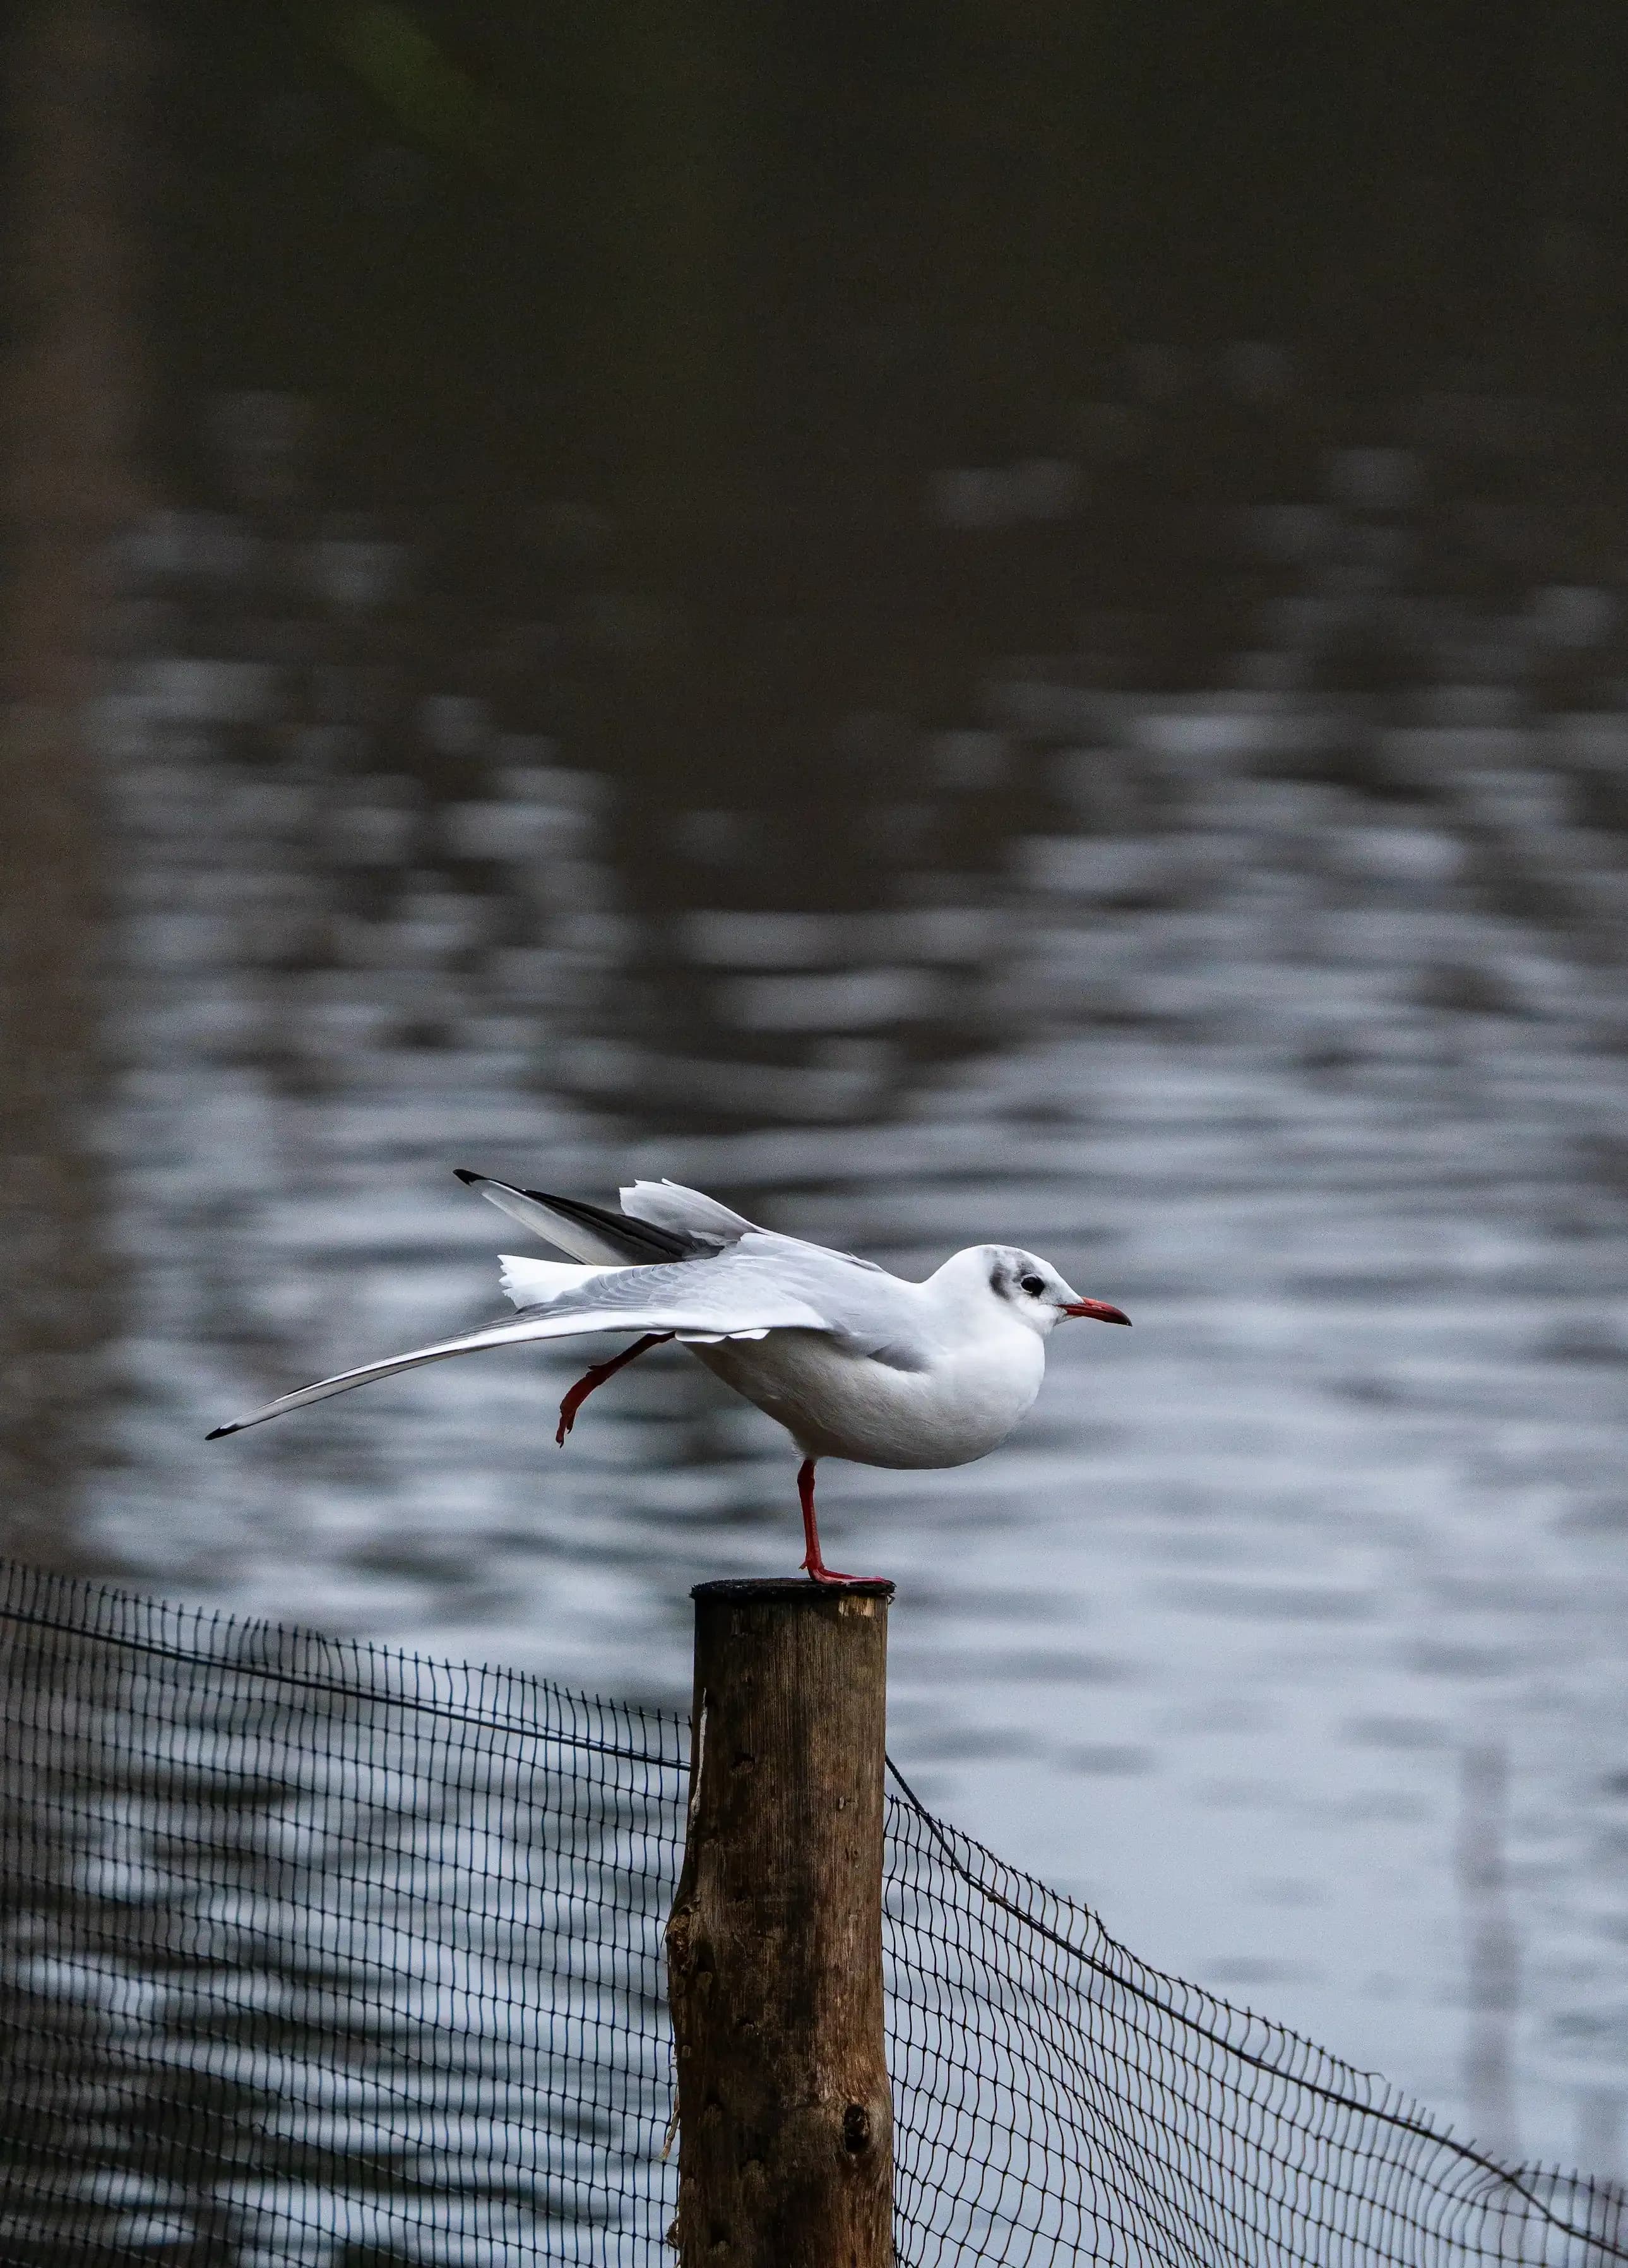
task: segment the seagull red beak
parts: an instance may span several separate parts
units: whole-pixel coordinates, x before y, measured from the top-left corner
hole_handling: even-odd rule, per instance
[[[1061,1312],[1067,1317],[1092,1319],[1129,1327],[1132,1320],[1118,1307],[1101,1300],[1085,1299],[1063,1305]]]

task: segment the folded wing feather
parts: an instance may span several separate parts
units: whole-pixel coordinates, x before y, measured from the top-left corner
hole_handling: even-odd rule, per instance
[[[577,1263],[597,1265],[654,1264],[712,1252],[714,1245],[695,1246],[692,1241],[582,1201],[524,1189],[459,1167],[456,1175],[465,1185]]]
[[[664,1179],[658,1183],[639,1180],[618,1191],[623,1211],[634,1219],[717,1250],[726,1249],[753,1231],[757,1226],[708,1196]]]

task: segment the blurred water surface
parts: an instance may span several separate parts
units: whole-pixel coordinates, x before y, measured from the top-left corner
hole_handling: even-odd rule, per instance
[[[993,1460],[944,1476],[825,1470],[832,1556],[897,1578],[892,1746],[923,1796],[1013,1859],[1091,1901],[1138,1953],[1317,2035],[1510,2148],[1618,2170],[1628,2092],[1628,666],[1610,575],[1547,560],[1525,503],[1552,435],[1541,405],[1446,394],[1294,446],[1226,438],[1286,381],[1264,348],[1196,407],[1162,368],[1090,411],[1070,448],[935,475],[893,548],[853,536],[840,573],[810,564],[796,528],[653,564],[562,507],[493,597],[445,599],[433,555],[394,529],[328,509],[300,464],[298,406],[272,396],[221,405],[216,503],[149,519],[119,549],[97,747],[118,840],[105,998],[115,1345],[101,1460],[65,1557],[169,1594],[529,1669],[630,1700],[685,1699],[692,1581],[793,1568],[800,1551],[789,1445],[676,1351],[656,1353],[595,1398],[561,1454],[553,1410],[581,1360],[532,1350],[433,1368],[208,1448],[207,1428],[288,1385],[484,1318],[499,1306],[494,1255],[520,1234],[451,1180],[458,1164],[604,1201],[634,1173],[691,1181],[757,1218],[922,1275],[965,1242],[1019,1241],[1133,1314],[1135,1331],[1060,1334],[1038,1410]],[[1160,463],[1209,431],[1206,477],[1127,489],[1115,465]],[[1076,563],[1123,527],[1128,597],[1083,586]]]

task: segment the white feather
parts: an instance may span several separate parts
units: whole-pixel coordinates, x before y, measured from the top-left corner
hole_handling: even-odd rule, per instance
[[[600,1277],[617,1273],[631,1263],[600,1263],[593,1265],[550,1262],[528,1256],[500,1255],[500,1281],[504,1293],[517,1309],[545,1304]]]
[[[656,1183],[641,1180],[619,1190],[623,1212],[631,1218],[720,1248],[728,1248],[753,1230],[755,1225],[712,1197],[667,1180]]]

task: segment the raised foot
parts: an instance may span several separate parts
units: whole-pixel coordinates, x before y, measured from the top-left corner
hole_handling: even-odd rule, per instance
[[[583,1403],[604,1380],[603,1373],[597,1368],[570,1388],[560,1405],[559,1422],[555,1438],[557,1446],[563,1447],[568,1436],[572,1431],[576,1415]]]
[[[642,1353],[672,1338],[673,1332],[645,1334],[632,1345],[604,1363],[593,1366],[568,1392],[561,1404],[555,1444],[563,1447],[580,1408],[590,1394]]]

